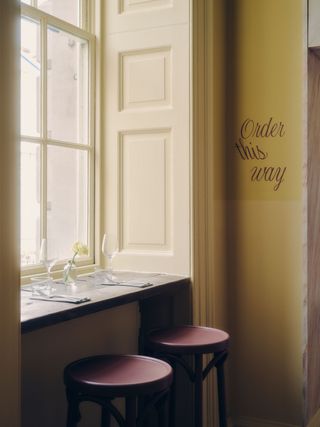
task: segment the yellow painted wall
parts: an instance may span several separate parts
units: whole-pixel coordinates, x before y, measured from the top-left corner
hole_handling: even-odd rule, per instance
[[[65,426],[67,405],[63,381],[63,370],[66,365],[75,360],[92,355],[107,354],[137,353],[137,338],[140,318],[137,303],[127,305],[103,311],[65,322],[22,335],[21,350],[21,357],[22,373],[21,377],[22,399],[22,418],[21,427],[57,427]],[[96,404],[84,404],[81,411],[82,420],[78,427],[92,427],[100,424],[100,409]],[[0,424],[4,427],[11,427],[11,424]]]
[[[235,0],[227,2],[226,14],[227,33],[225,41],[227,56],[226,161],[225,165],[227,240],[226,265],[229,326],[232,338],[231,355],[229,363],[230,372],[231,412],[236,426],[267,425],[271,422],[302,426],[303,410],[303,234],[304,226],[302,188],[304,121],[304,67],[306,43],[304,37],[306,21],[305,1],[301,0]],[[255,181],[254,168],[261,168],[261,180]],[[238,149],[240,142],[248,154]]]
[[[193,16],[194,100],[193,182],[194,234],[193,280],[194,322],[224,328],[231,332],[231,350],[227,366],[229,415],[235,427],[303,426],[304,394],[303,359],[305,341],[303,301],[306,283],[305,241],[306,227],[303,187],[306,115],[306,39],[306,0],[194,0]],[[208,392],[207,407],[208,419],[212,418],[211,396]],[[261,169],[258,182],[253,174],[255,167]],[[249,126],[259,126],[255,133]]]
[[[222,250],[213,232],[218,230],[223,240],[226,236],[226,252],[219,255],[219,260],[225,258],[224,272],[219,271],[219,277],[226,278],[227,299],[224,314],[218,300],[213,305],[221,320],[229,328],[232,337],[231,356],[228,362],[230,402],[229,409],[237,427],[259,427],[284,423],[289,426],[302,426],[303,402],[302,337],[302,261],[303,209],[301,188],[302,176],[303,111],[303,40],[305,13],[303,0],[217,0],[212,4],[219,5],[219,17],[225,15],[225,25],[221,25],[221,42],[225,47],[225,56],[221,52],[215,38],[212,48],[219,50],[219,58],[225,60],[226,95],[219,85],[222,70],[213,75],[214,87],[210,89],[220,97],[227,96],[226,124],[226,139],[221,132],[213,132],[213,144],[219,144],[219,149],[208,153],[214,158],[213,162],[220,173],[215,172],[208,190],[219,202],[219,214],[216,220],[225,228],[222,232],[215,221],[209,228],[214,246],[212,253]],[[61,369],[68,360],[83,355],[83,351],[101,351],[105,344],[90,335],[100,320],[100,314],[90,320],[80,319],[53,327],[50,331],[43,330],[23,337],[24,394],[29,398],[25,402],[25,426],[36,427],[32,420],[32,411],[37,404],[32,395],[34,377],[42,382],[44,402],[48,402],[45,393],[52,397],[50,405],[54,404],[57,395],[58,409],[53,420],[62,420],[63,405],[62,400]],[[275,167],[287,167],[286,179],[275,192],[269,182],[250,182],[250,170],[256,162],[242,160],[235,148],[243,121],[248,118],[262,123],[272,118],[285,124],[285,135],[267,141],[255,141],[254,144],[268,145],[268,160]],[[56,359],[61,342],[65,342],[68,358]],[[54,390],[50,389],[50,379],[39,374],[38,365],[48,375],[55,375]],[[213,281],[210,286],[220,289],[210,295],[226,294]],[[220,101],[215,97],[212,107],[215,115]],[[46,416],[46,408],[42,407],[37,423]],[[53,359],[54,368],[48,371],[44,363],[50,363]],[[111,332],[108,325],[105,330],[99,330],[105,337]],[[74,342],[66,342],[70,333],[75,335]],[[85,347],[81,342],[81,334],[85,331]],[[136,315],[134,310],[126,315],[134,319]],[[121,333],[123,313],[121,311],[119,322]],[[224,164],[221,148],[226,152]],[[50,346],[47,351],[42,351],[49,342]],[[209,209],[215,209],[210,200]],[[126,329],[122,337],[129,336]],[[52,347],[52,335],[56,339]],[[54,415],[54,406],[49,408]],[[227,6],[223,14],[221,8]],[[216,28],[213,35],[218,36]]]
[[[19,147],[18,143],[19,105],[19,72],[18,68],[19,52],[19,2],[15,0],[2,0],[0,4],[0,52],[1,56],[0,79],[0,145],[1,149],[0,164],[0,257],[1,261],[0,268],[0,284],[1,288],[0,311],[0,379],[1,388],[0,411],[0,425],[4,427],[18,427],[20,423],[20,393],[19,342],[20,338],[19,331],[19,254],[18,248],[19,232],[18,201],[19,196],[16,190],[19,186],[18,181]]]

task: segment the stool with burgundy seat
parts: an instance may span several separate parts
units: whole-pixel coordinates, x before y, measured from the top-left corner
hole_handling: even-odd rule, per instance
[[[225,332],[221,330],[212,328],[197,326],[180,326],[151,332],[147,339],[147,348],[155,355],[169,361],[174,366],[178,364],[183,367],[191,381],[194,383],[194,423],[195,427],[202,427],[202,383],[212,368],[215,367],[217,371],[217,380],[219,419],[219,427],[226,427],[227,423],[226,418],[225,392],[224,375],[223,366],[228,354],[229,335]],[[174,401],[175,397],[172,389],[172,396],[170,406],[171,413],[170,418],[170,426],[174,426]],[[211,353],[213,356],[207,365],[203,370],[203,355]],[[182,356],[192,355],[193,359],[193,369]]]
[[[64,369],[64,379],[68,404],[67,427],[75,427],[80,419],[79,404],[84,401],[96,402],[102,407],[101,427],[110,427],[111,415],[121,427],[135,427],[141,425],[146,425],[146,417],[152,406],[157,405],[160,426],[165,425],[165,409],[164,404],[169,391],[173,375],[171,366],[166,362],[149,357],[134,355],[102,355],[85,358],[71,363]],[[117,408],[112,404],[112,400],[119,397],[125,398],[125,417],[123,417]],[[137,413],[137,399],[141,397],[145,404],[143,410]]]

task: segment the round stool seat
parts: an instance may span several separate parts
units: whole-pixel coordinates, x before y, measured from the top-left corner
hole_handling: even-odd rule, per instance
[[[225,391],[223,366],[228,354],[229,334],[222,330],[208,327],[186,325],[178,326],[151,332],[148,336],[147,341],[147,345],[152,352],[158,356],[167,359],[174,367],[178,365],[183,368],[193,385],[194,397],[194,426],[198,427],[202,427],[203,423],[203,416],[202,412],[203,400],[203,382],[213,367],[216,368],[217,389],[219,414],[219,427],[227,427],[227,422],[225,400]],[[175,409],[175,385],[176,381],[174,381],[171,395],[170,416],[171,425],[175,425],[176,418]],[[205,367],[203,365],[204,359],[202,355],[212,353],[212,357]],[[192,362],[185,360],[185,356],[192,358]]]
[[[170,387],[173,375],[171,366],[166,362],[149,357],[133,355],[102,355],[90,357],[76,361],[70,364],[65,368],[64,379],[68,388],[82,393],[114,398],[115,397],[121,397],[143,395],[160,392]]]
[[[152,332],[148,337],[149,344],[154,350],[162,352],[168,352],[178,354],[200,354],[220,352],[228,348],[229,334],[221,330],[207,327],[185,325]]]

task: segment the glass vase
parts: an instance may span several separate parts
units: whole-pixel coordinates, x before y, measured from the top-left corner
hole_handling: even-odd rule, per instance
[[[63,280],[65,285],[70,285],[75,283],[76,279],[76,268],[74,263],[70,261],[68,261],[63,270]]]

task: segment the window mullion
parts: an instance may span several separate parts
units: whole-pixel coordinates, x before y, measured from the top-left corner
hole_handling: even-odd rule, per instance
[[[95,106],[95,93],[92,88],[95,88],[96,78],[95,58],[96,59],[95,45],[92,39],[89,42],[89,82],[88,86],[89,116],[88,130],[89,134],[89,145],[94,155],[91,155],[88,159],[89,164],[88,165],[90,183],[88,195],[89,200],[88,225],[90,247],[94,248],[95,236],[95,207],[94,203],[95,197],[95,153],[96,147],[95,120],[96,115]],[[88,8],[90,2],[86,2]],[[93,17],[91,13],[87,15]],[[92,7],[91,1],[89,6]],[[92,25],[92,22],[88,23],[88,24]],[[90,12],[92,12],[91,8]]]
[[[47,21],[45,18],[41,18],[41,90],[41,135],[42,139],[41,150],[41,194],[40,229],[42,238],[47,238],[47,134],[48,130],[47,125],[47,57],[48,59],[47,50]]]
[[[78,0],[79,20],[78,25],[79,23],[79,27],[85,30],[88,30],[87,22],[86,17],[86,12],[84,8],[84,3],[82,0]]]
[[[73,233],[77,239],[86,239],[90,249],[90,259],[81,261],[80,265],[86,265],[93,262],[94,257],[95,217],[95,147],[94,143],[95,133],[95,93],[94,89],[95,79],[95,41],[93,19],[93,5],[96,0],[78,0],[80,27],[49,14],[44,10],[38,9],[40,0],[31,0],[29,5],[22,2],[21,15],[37,24],[37,36],[33,35],[35,31],[32,26],[33,33],[26,34],[26,49],[31,45],[30,50],[37,65],[37,92],[41,92],[33,102],[29,104],[31,114],[33,108],[38,112],[35,136],[31,136],[31,124],[26,127],[26,136],[21,135],[22,140],[36,145],[36,149],[30,148],[30,152],[36,151],[36,175],[30,173],[30,194],[35,195],[33,182],[36,186],[36,196],[28,204],[28,198],[24,197],[24,202],[32,213],[33,221],[25,221],[24,246],[24,253],[33,255],[36,261],[22,261],[24,277],[42,272],[37,262],[36,258],[41,238],[50,238],[52,245],[55,238],[62,249],[62,257],[66,257],[67,249]],[[72,86],[77,84],[70,81],[70,89],[68,93],[72,93],[73,87],[77,97],[77,104],[73,105],[79,111],[70,118],[70,136],[74,132],[75,138],[68,138],[68,132],[50,136],[51,128],[67,121],[69,115],[55,114],[59,104],[63,72],[69,77],[69,69],[59,69],[62,57],[67,65],[74,66],[77,72],[78,87]],[[57,238],[55,232],[60,220],[61,208],[56,215],[55,207],[65,200],[70,202],[66,211],[67,215],[62,218],[69,232],[66,236],[61,232]],[[79,52],[75,50],[68,56],[65,47],[68,37],[75,40]],[[60,163],[60,154],[64,168],[57,178],[55,174]],[[57,65],[55,69],[48,69],[49,58]],[[72,180],[66,181],[62,190],[64,172]],[[57,34],[61,32],[64,39],[60,46]],[[27,173],[33,165],[25,162],[24,166]],[[53,211],[48,213],[48,205],[52,201]],[[83,128],[74,120],[83,120]],[[24,105],[26,112],[28,107],[26,98]],[[25,73],[33,77],[32,70]],[[73,194],[69,195],[68,190],[73,188]],[[51,183],[51,173],[55,178]],[[25,194],[29,191],[25,184]],[[58,52],[61,46],[62,56]],[[83,138],[84,133],[89,138]],[[28,182],[29,175],[24,182]],[[26,86],[31,90],[32,86]]]

